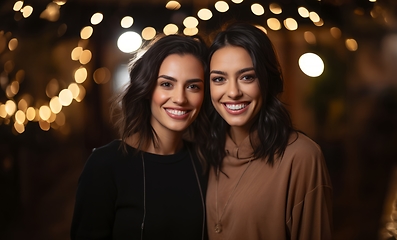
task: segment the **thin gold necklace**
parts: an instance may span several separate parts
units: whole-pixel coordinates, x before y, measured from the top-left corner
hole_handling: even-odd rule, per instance
[[[242,178],[245,173],[250,165],[253,158],[250,158],[249,162],[248,162],[247,166],[241,175],[233,189],[228,198],[225,204],[220,217],[219,218],[218,205],[218,192],[219,176],[220,170],[218,165],[217,171],[216,188],[216,195],[215,193],[216,201],[216,206],[217,222],[214,229],[217,234],[218,232],[218,234],[222,232],[222,226],[221,221],[224,214],[227,206],[231,198],[234,194],[234,193]]]

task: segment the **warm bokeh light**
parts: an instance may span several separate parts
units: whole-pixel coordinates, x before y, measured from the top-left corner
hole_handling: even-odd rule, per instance
[[[331,35],[336,39],[339,39],[341,37],[342,33],[340,29],[336,27],[332,27],[330,30]]]
[[[52,112],[56,114],[60,112],[62,109],[62,104],[61,104],[58,96],[54,96],[50,101],[49,105]]]
[[[50,128],[50,123],[45,120],[43,121],[44,120],[40,120],[39,123],[40,128],[44,131],[48,131]]]
[[[198,28],[185,28],[183,31],[184,35],[190,36],[194,36],[194,35],[198,34],[199,30]]]
[[[163,29],[164,34],[167,35],[174,34],[178,33],[178,29],[177,25],[173,24],[167,24]]]
[[[255,15],[260,16],[264,14],[264,10],[263,6],[257,3],[251,5],[251,10]]]
[[[308,76],[313,77],[317,77],[321,75],[323,73],[324,69],[324,65],[323,61],[317,54],[311,53],[305,53],[300,57],[298,62],[299,66],[303,73],[304,73]]]
[[[23,82],[25,75],[25,71],[23,70],[18,70],[15,76],[16,80],[20,83]]]
[[[84,99],[86,92],[85,88],[81,85],[79,85],[80,90],[79,93],[78,97],[75,99],[77,102],[80,102]]]
[[[35,119],[36,115],[36,111],[33,107],[29,107],[26,112],[26,117],[29,121],[33,121]]]
[[[7,61],[4,65],[4,71],[7,73],[9,73],[13,71],[15,65],[14,61],[11,60]]]
[[[2,118],[6,118],[7,117],[7,113],[5,108],[5,104],[0,104],[0,117]]]
[[[319,27],[323,26],[324,25],[324,21],[320,18],[321,19],[317,22],[314,22],[314,26],[315,25]]]
[[[76,99],[78,97],[80,90],[80,89],[77,83],[72,83],[68,86],[68,90],[72,93],[73,98]]]
[[[199,23],[197,19],[195,17],[189,16],[190,17],[186,17],[183,21],[183,25],[187,28],[193,28],[197,27],[198,23]]]
[[[59,91],[59,83],[57,79],[53,78],[54,79],[51,79],[48,83],[46,87],[46,93],[47,97],[51,98],[56,95]]]
[[[9,98],[13,98],[16,94],[12,92],[11,87],[11,85],[8,85],[6,88],[5,92],[7,97]]]
[[[53,2],[61,6],[65,4],[67,1],[68,0],[53,0]]]
[[[14,96],[15,95],[19,92],[19,82],[17,81],[13,81],[10,86],[10,90]]]
[[[96,25],[100,23],[101,21],[102,23],[103,18],[103,14],[98,12],[98,13],[93,14],[90,20],[91,22],[91,24]]]
[[[215,9],[220,12],[225,12],[229,10],[229,5],[224,1],[217,1],[215,4]]]
[[[267,34],[267,30],[262,26],[260,25],[256,25],[254,26],[261,30],[265,33]]]
[[[153,39],[156,35],[156,31],[155,28],[151,27],[145,27],[142,31],[141,35],[144,40],[149,40]]]
[[[51,115],[51,110],[49,106],[45,105],[44,105],[40,107],[39,110],[39,115],[41,119],[45,121],[48,120]]]
[[[276,30],[280,30],[281,28],[281,24],[278,19],[274,18],[270,18],[267,20],[267,24],[269,28],[276,31]]]
[[[88,73],[86,68],[82,67],[80,67],[80,68],[76,70],[74,74],[74,78],[76,83],[82,83],[87,79]]]
[[[7,102],[6,100],[5,106],[5,110],[8,115],[11,116],[15,113],[16,109],[16,103],[12,100],[8,100]]]
[[[197,14],[199,18],[203,20],[207,20],[211,19],[213,15],[211,11],[210,10],[206,8],[203,8],[199,10]]]
[[[103,67],[95,70],[93,76],[94,81],[98,84],[102,84],[106,83],[110,80],[111,76],[111,73],[109,69],[105,67]]]
[[[130,16],[127,16],[123,17],[120,23],[120,24],[122,28],[128,28],[132,26],[134,22],[134,19]]]
[[[17,48],[18,44],[18,40],[15,38],[11,39],[9,42],[8,47],[10,51],[13,51]]]
[[[47,6],[45,10],[40,14],[40,18],[45,19],[52,22],[56,22],[59,18],[60,14],[60,6],[57,4],[53,2],[50,2]]]
[[[68,106],[72,103],[73,97],[73,95],[69,89],[63,89],[59,94],[59,100],[62,106]]]
[[[80,35],[81,39],[87,39],[91,37],[93,33],[93,28],[91,26],[87,26],[85,27],[81,30]]]
[[[75,61],[78,61],[82,52],[83,52],[83,48],[81,47],[76,47],[72,50],[71,55],[71,59]]]
[[[315,12],[310,12],[309,15],[309,19],[310,17],[311,21],[315,23],[315,22],[319,22],[320,20],[320,19],[319,15]]]
[[[313,44],[316,44],[316,39],[315,35],[311,32],[309,31],[305,31],[304,34],[304,38],[307,43],[315,45]]]
[[[242,3],[244,1],[242,0],[232,0],[233,3],[238,4]]]
[[[120,35],[119,39],[118,37],[117,45],[120,51],[124,52],[125,53],[130,53],[135,51],[140,48],[141,44],[142,44],[142,40],[141,36],[137,33],[132,31],[127,31]]]
[[[269,6],[269,10],[274,14],[281,14],[282,12],[282,8],[280,7],[281,6],[275,3],[271,3]]]
[[[63,112],[59,112],[61,113],[57,114],[57,116],[55,120],[55,121],[58,125],[59,126],[63,126],[65,123],[65,116]]]
[[[47,120],[50,124],[51,123],[55,121],[57,116],[55,113],[51,112],[50,118]]]
[[[304,7],[299,7],[298,10],[299,15],[304,18],[308,18],[310,15],[309,11]]]
[[[288,18],[284,20],[284,25],[286,28],[287,29],[291,31],[297,30],[298,28],[298,24],[296,20],[292,18]]]
[[[32,7],[28,5],[24,6],[20,11],[21,11],[24,18],[28,18],[32,13],[33,11],[33,7]]]
[[[18,110],[15,114],[15,120],[17,123],[22,124],[25,122],[26,118],[25,114],[22,110]]]
[[[22,98],[18,103],[18,105],[17,105],[19,110],[21,110],[25,112],[27,110],[28,106],[28,104],[26,100]]]
[[[22,1],[19,1],[15,2],[15,3],[13,7],[13,10],[16,11],[20,11],[22,9],[23,5],[24,2]]]
[[[25,127],[24,124],[23,124],[16,122],[14,124],[14,129],[20,134],[21,134],[25,131]]]
[[[346,39],[345,43],[346,47],[349,51],[356,51],[358,48],[358,44],[356,40],[354,39]]]
[[[165,7],[170,10],[178,10],[181,6],[181,4],[179,2],[175,1],[171,1],[167,2],[167,3]]]
[[[84,65],[90,62],[92,57],[92,54],[90,50],[86,49],[87,50],[83,50],[79,58],[79,62]]]

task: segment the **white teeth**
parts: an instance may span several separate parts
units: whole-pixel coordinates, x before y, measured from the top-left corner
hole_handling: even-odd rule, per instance
[[[226,104],[226,106],[228,109],[235,110],[239,110],[244,108],[248,105],[246,104]]]
[[[177,116],[183,115],[187,113],[187,111],[184,111],[172,109],[166,109],[166,111],[174,115],[179,115]]]

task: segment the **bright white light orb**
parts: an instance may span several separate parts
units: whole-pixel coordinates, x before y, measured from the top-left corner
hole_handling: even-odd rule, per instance
[[[323,73],[324,69],[324,63],[322,59],[316,54],[312,53],[304,53],[299,59],[299,66],[302,71],[302,72],[311,77],[317,77],[321,75]]]
[[[141,44],[142,44],[142,40],[141,36],[137,33],[132,31],[128,31],[120,35],[119,39],[118,37],[117,45],[120,50],[125,53],[130,53],[135,51],[140,48]]]

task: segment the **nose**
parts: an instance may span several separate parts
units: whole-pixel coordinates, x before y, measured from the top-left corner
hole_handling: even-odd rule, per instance
[[[227,88],[228,92],[227,91],[228,97],[231,97],[229,98],[234,99],[238,98],[242,96],[242,92],[237,82],[235,81],[230,81],[229,83],[228,90]]]
[[[181,105],[187,102],[186,94],[185,91],[184,87],[180,87],[182,88],[178,88],[173,91],[172,102],[178,105]]]

